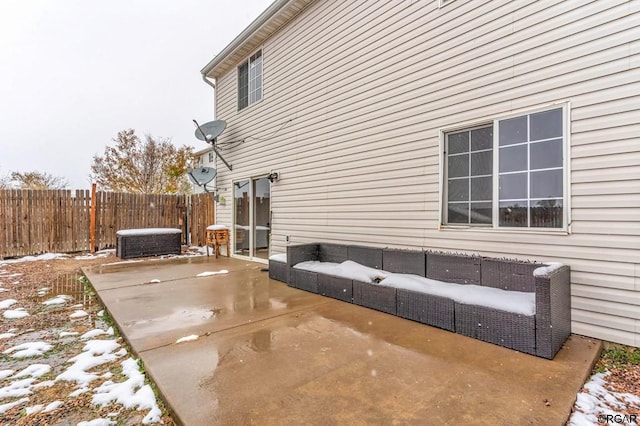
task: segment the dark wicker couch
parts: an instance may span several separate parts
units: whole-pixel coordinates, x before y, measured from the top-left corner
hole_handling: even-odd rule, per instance
[[[287,263],[270,261],[270,277],[285,282],[290,286],[374,309],[544,358],[552,359],[570,334],[570,268],[565,265],[533,273],[544,264],[482,257],[407,250],[388,249],[323,243],[314,243],[287,247]],[[347,260],[393,273],[411,274],[446,282],[498,288],[506,291],[535,293],[535,315],[525,315],[481,305],[461,303],[446,297],[405,289],[365,282],[294,268],[297,263],[311,260],[340,263]]]

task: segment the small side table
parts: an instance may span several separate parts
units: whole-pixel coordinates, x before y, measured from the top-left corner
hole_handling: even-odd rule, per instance
[[[224,225],[215,224],[217,225],[211,225],[206,228],[206,234],[207,256],[209,256],[209,247],[212,246],[216,259],[220,254],[220,246],[226,246],[226,254],[228,258],[230,256],[229,237],[229,232],[228,228]]]

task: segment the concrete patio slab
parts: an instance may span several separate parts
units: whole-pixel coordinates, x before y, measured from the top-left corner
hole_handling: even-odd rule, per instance
[[[535,424],[561,425],[565,423],[575,398],[600,350],[600,341],[573,335],[553,361],[538,358],[358,306],[301,291],[269,279],[261,265],[234,259],[210,259],[199,262],[154,264],[133,264],[113,270],[86,271],[99,296],[154,380],[180,423],[190,425],[235,424]],[[126,271],[138,277],[156,275],[161,283],[118,286],[116,276],[126,279]],[[225,262],[229,274],[195,279],[195,271],[214,270]],[[208,310],[214,313],[205,319],[179,314],[183,312],[204,312]],[[199,340],[175,344],[176,339],[191,334],[199,335]]]
[[[138,352],[173,343],[178,339],[189,335],[211,333],[295,311],[319,304],[328,303],[332,300],[313,294],[299,291],[268,279],[267,273],[253,266],[248,268],[214,276],[196,277],[194,273],[183,279],[163,280],[159,283],[150,283],[98,290],[101,299],[129,341]],[[87,272],[91,282],[101,282],[93,273]],[[136,274],[140,268],[136,266],[131,272]]]
[[[259,270],[267,265],[222,257],[216,259],[212,257],[198,256],[197,257],[185,258],[154,259],[149,261],[131,260],[107,264],[93,268],[89,273],[91,276],[98,275],[103,276],[96,281],[96,289],[100,290],[132,286],[145,283],[149,283],[153,280],[160,280],[164,282],[196,277],[197,274],[225,270],[231,271],[253,269]]]

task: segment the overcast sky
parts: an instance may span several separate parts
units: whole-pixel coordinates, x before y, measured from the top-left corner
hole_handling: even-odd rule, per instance
[[[218,53],[271,4],[272,0],[0,0],[0,176],[12,171],[24,172],[36,170],[67,178],[70,189],[88,189],[91,160],[95,154],[101,155],[120,130],[133,128],[140,137],[146,134],[170,138],[177,147],[186,144],[198,149],[207,146],[194,138],[193,118],[203,123],[213,119],[213,89],[201,80],[200,70]]]

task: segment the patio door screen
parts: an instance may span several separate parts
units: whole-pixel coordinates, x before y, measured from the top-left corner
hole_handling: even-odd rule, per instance
[[[266,177],[234,181],[234,254],[254,258],[267,259],[269,254],[270,234],[270,183]]]

